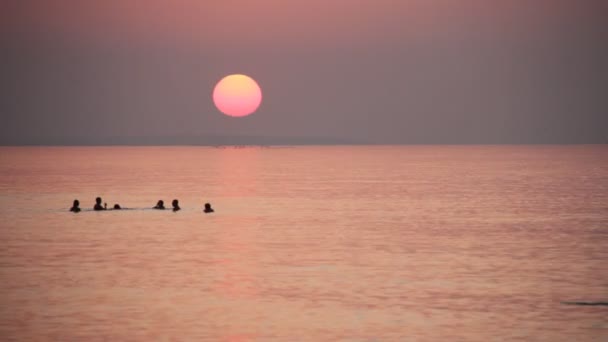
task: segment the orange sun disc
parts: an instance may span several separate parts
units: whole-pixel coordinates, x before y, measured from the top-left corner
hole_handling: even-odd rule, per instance
[[[250,77],[242,74],[234,74],[225,77],[218,82],[213,91],[213,100],[217,108],[223,113],[229,116],[236,117],[242,117],[247,116],[255,112],[260,106],[262,99],[262,94],[261,89],[256,81]]]

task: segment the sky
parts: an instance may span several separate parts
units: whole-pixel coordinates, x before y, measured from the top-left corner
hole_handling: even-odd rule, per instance
[[[608,143],[608,2],[591,0],[242,0],[48,0],[7,0],[0,2],[0,145],[226,144],[447,144]],[[220,114],[212,102],[213,87],[223,76],[239,72],[257,79],[263,93],[263,102],[255,114],[242,118],[233,118]]]

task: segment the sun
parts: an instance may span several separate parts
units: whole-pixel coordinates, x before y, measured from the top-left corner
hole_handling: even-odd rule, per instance
[[[255,112],[260,106],[262,99],[262,94],[261,89],[257,82],[249,76],[241,74],[233,74],[225,77],[220,80],[215,87],[213,93],[213,100],[219,111],[229,116],[236,117],[242,117],[247,116]]]

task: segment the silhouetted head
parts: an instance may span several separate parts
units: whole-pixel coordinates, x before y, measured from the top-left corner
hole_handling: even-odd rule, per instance
[[[78,212],[82,209],[79,208],[79,202],[78,200],[74,200],[73,202],[73,206],[70,209],[71,212]]]
[[[102,200],[101,197],[97,197],[95,201],[96,203],[93,208],[93,209],[97,211],[101,210],[105,210],[106,209],[106,205],[105,202],[103,207],[101,204]]]
[[[204,212],[207,213],[211,213],[215,211],[212,208],[210,203],[205,203],[204,208]]]
[[[114,209],[119,210],[117,209],[121,209],[120,205],[119,204],[115,204],[113,208]]]
[[[163,200],[159,200],[154,208],[155,209],[165,209],[164,205],[164,201]]]
[[[180,210],[179,203],[177,199],[174,199],[172,202],[173,210],[175,211]]]

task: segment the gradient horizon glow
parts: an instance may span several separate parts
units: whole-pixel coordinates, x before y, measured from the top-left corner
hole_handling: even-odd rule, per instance
[[[260,106],[262,99],[262,93],[260,88],[256,81],[250,77],[242,74],[234,74],[225,77],[218,82],[213,91],[213,100],[217,108],[223,113],[229,116],[236,117],[242,117],[247,116],[255,112]]]

